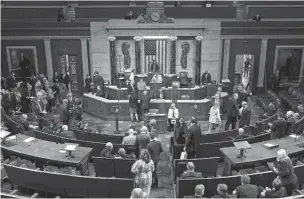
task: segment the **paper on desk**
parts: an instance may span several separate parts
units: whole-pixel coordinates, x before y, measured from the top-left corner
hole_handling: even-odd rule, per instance
[[[61,150],[58,152],[62,153],[66,153],[66,151],[65,150]]]
[[[36,139],[32,137],[30,137],[26,139],[25,138],[24,142],[30,142]]]
[[[68,144],[65,148],[66,151],[74,151],[76,149],[77,145],[74,145],[70,144],[72,145]]]
[[[14,136],[10,136],[5,140],[12,140],[17,138],[16,135],[12,135]]]
[[[299,138],[301,136],[298,135],[293,134],[289,135],[291,138]]]
[[[273,147],[274,145],[270,143],[265,143],[267,144],[263,144],[268,147]]]
[[[10,132],[3,130],[1,130],[0,133],[0,137],[1,139],[9,135],[10,133]]]

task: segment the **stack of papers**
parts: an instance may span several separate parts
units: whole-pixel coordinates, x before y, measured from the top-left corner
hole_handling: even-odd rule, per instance
[[[267,144],[263,144],[268,147],[273,147],[274,145],[270,143],[265,143]]]
[[[9,137],[5,140],[12,140],[17,139],[16,135],[14,135]]]
[[[36,139],[32,137],[30,137],[26,139],[25,138],[24,142],[30,142]]]
[[[74,151],[78,145],[79,144],[68,144],[65,148],[66,151]]]

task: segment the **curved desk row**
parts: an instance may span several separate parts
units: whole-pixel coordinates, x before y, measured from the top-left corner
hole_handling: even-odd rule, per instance
[[[163,94],[165,99],[171,99],[174,95],[176,99],[173,100],[180,100],[182,95],[189,95],[191,100],[196,100],[203,99],[207,97],[213,96],[217,90],[217,88],[223,86],[220,84],[206,84],[208,85],[197,86],[193,88],[182,88],[174,89],[169,87],[169,88],[162,87]],[[117,88],[117,86],[107,86],[106,85],[105,90],[109,95],[109,99],[114,100],[127,100],[128,98],[128,92],[127,88]],[[148,86],[147,91],[149,96],[152,97],[153,93],[155,92],[159,93],[159,89],[151,89]],[[139,98],[141,95],[142,91],[143,90],[139,91]]]
[[[120,106],[119,115],[119,120],[125,121],[130,120],[129,107],[129,100],[110,100],[100,97],[95,96],[91,94],[83,94],[83,111],[101,119],[106,120],[115,120],[116,116],[113,112],[113,106]],[[188,118],[194,116],[199,120],[207,120],[209,117],[209,110],[212,104],[211,100],[207,99],[203,99],[201,100],[177,100],[176,106],[183,117]],[[170,106],[173,100],[150,100],[150,109],[159,109],[159,113],[167,114]],[[222,94],[223,99],[226,99],[228,96],[227,92]]]

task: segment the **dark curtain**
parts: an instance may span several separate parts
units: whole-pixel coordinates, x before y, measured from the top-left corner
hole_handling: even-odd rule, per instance
[[[111,85],[116,85],[117,81],[116,83],[117,75],[116,67],[115,56],[115,41],[110,41],[110,57],[111,73]]]
[[[196,85],[200,85],[201,71],[201,40],[196,40],[196,64],[195,79],[195,83]]]
[[[140,41],[135,41],[135,56],[136,70],[136,74],[141,74],[141,70],[140,55],[141,57],[140,52]]]
[[[174,40],[175,41],[171,41],[171,60],[170,64],[171,62],[170,70],[170,74],[175,74],[176,72],[176,41]]]

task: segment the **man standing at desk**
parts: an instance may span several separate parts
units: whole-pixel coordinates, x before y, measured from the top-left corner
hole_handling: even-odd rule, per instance
[[[102,76],[100,76],[98,71],[95,71],[94,74],[93,79],[94,87],[96,90],[97,86],[101,86],[101,89],[104,90],[104,80]]]
[[[187,153],[187,159],[196,158],[199,152],[201,136],[201,130],[200,126],[197,125],[197,120],[195,117],[191,117],[190,122],[190,128],[189,128],[186,140],[186,144],[184,148],[184,149]]]
[[[235,129],[236,127],[237,118],[239,114],[239,111],[237,103],[238,95],[237,93],[234,93],[232,97],[231,97],[227,103],[226,108],[227,106],[227,120],[225,126],[225,128],[226,132],[229,128],[230,124],[232,125],[232,129]]]
[[[283,138],[283,137],[287,136],[287,123],[283,117],[283,113],[281,112],[280,111],[277,115],[278,119],[274,121],[271,127],[271,131],[270,138],[273,139]]]
[[[151,64],[151,71],[154,75],[156,72],[159,72],[159,67],[156,61],[157,60],[153,60]]]
[[[205,84],[211,83],[211,74],[207,72],[209,71],[207,70],[203,73],[202,78],[202,82],[203,86]]]

